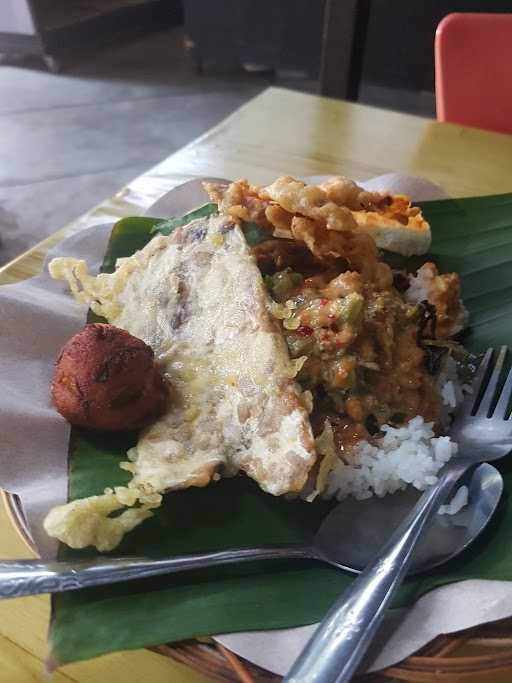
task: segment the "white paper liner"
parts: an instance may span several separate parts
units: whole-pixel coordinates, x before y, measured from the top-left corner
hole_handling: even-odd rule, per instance
[[[20,496],[30,531],[42,557],[55,557],[56,543],[47,538],[42,528],[42,520],[50,508],[65,501],[67,494],[67,456],[69,429],[67,423],[52,409],[49,397],[49,387],[54,361],[64,341],[81,328],[85,320],[85,307],[74,303],[65,283],[52,281],[45,268],[41,276],[19,283],[0,287],[0,376],[3,382],[0,397],[0,487]],[[428,593],[409,609],[390,611],[366,663],[369,670],[377,670],[400,661],[442,633],[448,633],[512,615],[512,582],[470,580],[442,587]],[[269,670],[284,676],[314,630],[313,625],[298,628],[220,635],[215,639],[241,656]],[[91,272],[96,272],[103,257],[112,226],[108,224],[93,227],[75,235],[55,247],[48,257],[68,255],[85,259],[91,267]],[[427,180],[389,174],[362,183],[368,190],[385,190],[409,194],[417,201],[445,198],[447,194]],[[168,193],[145,212],[149,215],[164,217],[183,214],[207,200],[198,181],[193,181]],[[317,176],[307,180],[322,180],[326,176]]]
[[[48,538],[42,527],[42,521],[50,508],[67,500],[67,455],[70,425],[52,408],[49,391],[54,362],[63,343],[85,324],[85,307],[77,304],[69,294],[66,283],[53,281],[45,268],[39,276],[25,281],[0,287],[0,373],[2,390],[0,394],[0,484],[1,488],[20,497],[31,535],[42,557],[54,557],[57,546],[56,541]],[[56,247],[48,256],[81,255],[96,269],[102,259],[111,229],[110,225],[96,227],[73,236]]]

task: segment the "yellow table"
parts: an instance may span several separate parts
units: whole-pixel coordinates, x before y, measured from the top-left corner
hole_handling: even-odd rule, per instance
[[[274,88],[270,88],[237,111],[214,128],[131,183],[114,196],[0,269],[0,283],[14,282],[34,275],[39,269],[48,248],[65,237],[94,224],[141,213],[165,192],[184,181],[203,176],[233,178],[246,177],[257,183],[269,181],[283,173],[301,175],[336,173],[362,179],[392,170],[425,177],[440,184],[454,197],[512,191],[512,137],[435,122],[421,118]],[[46,654],[46,636],[49,602],[44,596],[0,603],[0,683],[20,683],[44,680],[43,662]],[[205,683],[206,679],[157,654],[142,650],[109,655],[93,661],[63,667],[53,678],[54,682],[75,681],[80,683],[104,681],[167,683]],[[4,558],[24,557],[29,554],[1,508],[0,556]]]

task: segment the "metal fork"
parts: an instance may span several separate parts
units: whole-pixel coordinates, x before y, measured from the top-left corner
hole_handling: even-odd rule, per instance
[[[459,444],[459,456],[451,460],[441,471],[437,483],[423,494],[415,507],[370,564],[338,599],[327,614],[286,677],[284,683],[348,683],[363,658],[383,618],[385,611],[405,576],[418,541],[435,517],[439,508],[463,474],[481,462],[498,460],[512,451],[512,417],[507,417],[512,391],[512,367],[500,390],[500,385],[508,352],[507,346],[502,346],[497,355],[492,348],[487,350],[472,383],[472,394],[465,399],[450,429],[450,437]]]

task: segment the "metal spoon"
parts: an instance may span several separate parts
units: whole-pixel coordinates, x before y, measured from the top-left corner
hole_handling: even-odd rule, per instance
[[[271,546],[256,548],[245,548],[178,556],[164,559],[99,557],[81,561],[14,560],[0,562],[0,598],[10,598],[42,593],[53,593],[200,568],[248,561],[292,558],[318,560],[352,572],[357,573],[367,564],[381,543],[410,511],[420,494],[413,491],[404,491],[384,499],[373,498],[363,501],[345,500],[336,506],[324,520],[310,545]],[[484,463],[475,472],[470,480],[469,505],[455,516],[439,515],[417,550],[411,568],[412,572],[425,571],[459,554],[481,533],[493,515],[503,490],[503,482],[498,470]]]

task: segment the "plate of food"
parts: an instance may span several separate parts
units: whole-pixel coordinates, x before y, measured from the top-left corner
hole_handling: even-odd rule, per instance
[[[56,361],[50,390],[53,407],[70,425],[68,502],[51,507],[43,523],[47,535],[59,540],[61,557],[82,557],[97,553],[159,556],[263,543],[295,542],[313,532],[326,512],[348,495],[358,500],[378,497],[385,511],[386,497],[409,487],[424,490],[458,449],[447,435],[450,418],[467,389],[481,350],[510,342],[511,284],[507,275],[512,259],[510,196],[415,203],[405,194],[367,189],[343,177],[307,182],[283,175],[263,188],[244,182],[205,182],[205,202],[183,216],[122,219],[112,230],[98,275],[77,252],[54,257],[47,267],[60,296],[73,297],[81,311],[89,310],[87,325],[64,343]],[[325,566],[286,563],[216,569],[58,596],[55,600],[50,635],[54,660],[63,663],[111,651],[221,633],[295,627],[316,622],[351,577]],[[471,552],[450,565],[406,583],[396,604],[403,607],[434,587],[463,579],[512,579],[502,541],[510,524],[506,500],[495,525]]]

